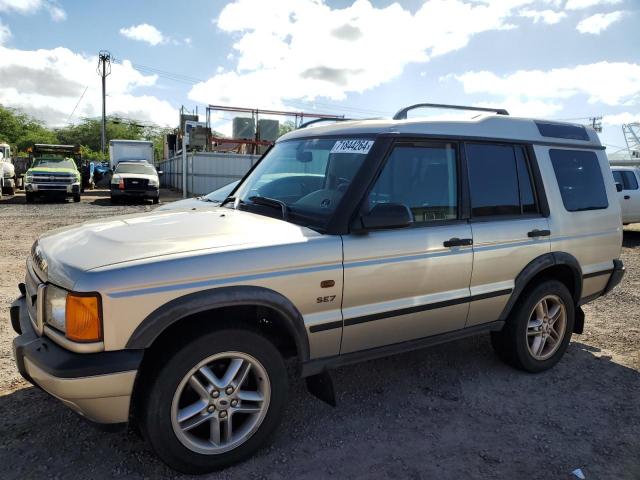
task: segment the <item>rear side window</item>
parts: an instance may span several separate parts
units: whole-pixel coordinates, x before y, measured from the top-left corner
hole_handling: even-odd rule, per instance
[[[509,216],[525,214],[534,214],[538,212],[534,188],[532,183],[530,170],[524,150],[521,146],[486,144],[466,144],[471,202],[471,216],[474,218],[492,216]]]
[[[572,212],[608,208],[608,203],[604,181],[599,163],[596,154],[590,151],[551,149],[549,153],[566,210]]]
[[[611,173],[613,173],[614,181],[621,184],[624,190],[638,190],[639,186],[635,175],[632,171],[624,170],[615,170]]]

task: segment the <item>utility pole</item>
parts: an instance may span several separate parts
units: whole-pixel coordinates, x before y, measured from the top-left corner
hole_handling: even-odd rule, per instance
[[[597,116],[595,117],[590,117],[589,120],[589,126],[591,126],[596,132],[601,133],[602,131],[602,116]]]
[[[99,60],[97,69],[97,73],[101,76],[102,82],[102,115],[101,138],[101,153],[105,154],[106,146],[106,78],[111,72],[111,60],[112,58],[110,52],[102,49],[99,53]]]

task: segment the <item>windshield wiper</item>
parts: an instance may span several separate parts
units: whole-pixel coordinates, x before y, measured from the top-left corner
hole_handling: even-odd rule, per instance
[[[228,196],[221,202],[219,206],[221,207],[230,202],[235,202],[236,198],[235,196]]]
[[[259,205],[270,206],[276,208],[280,208],[282,213],[283,220],[288,221],[289,208],[285,202],[275,199],[267,197],[253,196],[248,199],[253,203]]]

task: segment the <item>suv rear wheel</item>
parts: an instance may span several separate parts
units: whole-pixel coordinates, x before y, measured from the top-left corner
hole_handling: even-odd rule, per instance
[[[491,339],[494,349],[503,360],[515,367],[533,373],[544,371],[554,366],[564,354],[571,338],[575,320],[575,308],[572,296],[564,284],[556,280],[547,280],[525,293],[515,306],[503,330],[499,332],[492,332]]]
[[[288,385],[285,365],[279,351],[263,336],[247,330],[219,330],[203,336],[177,350],[156,372],[142,400],[142,429],[147,439],[163,461],[176,470],[192,474],[203,473],[222,468],[246,458],[261,446],[278,425],[286,402]]]

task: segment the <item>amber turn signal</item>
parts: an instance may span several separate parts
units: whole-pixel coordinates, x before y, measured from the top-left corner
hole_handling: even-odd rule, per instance
[[[102,321],[100,296],[97,294],[86,294],[68,293],[66,301],[66,337],[72,341],[85,342],[93,342],[102,340]]]

